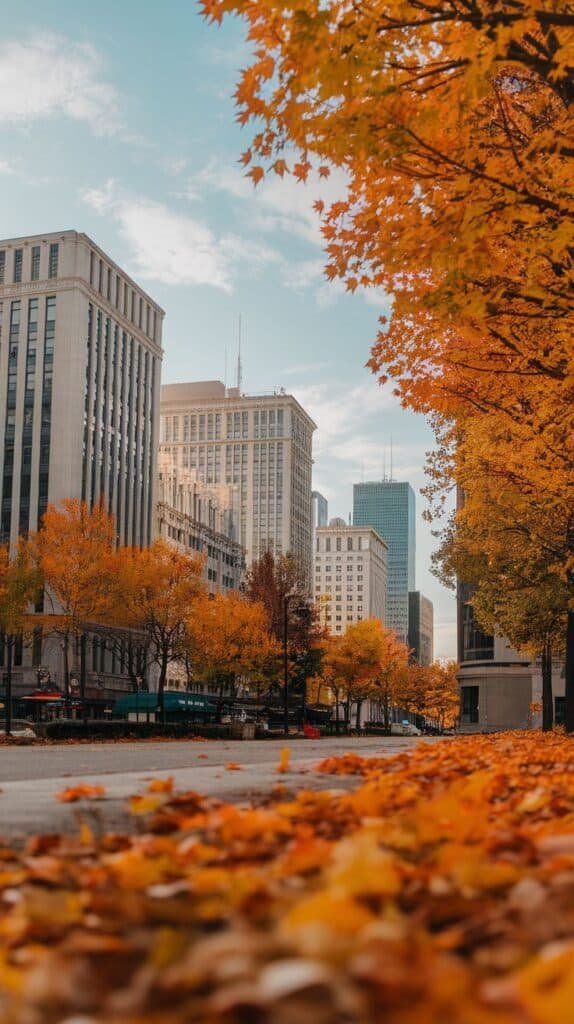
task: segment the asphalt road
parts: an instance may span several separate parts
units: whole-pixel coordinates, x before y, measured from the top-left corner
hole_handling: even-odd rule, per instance
[[[61,804],[55,795],[64,788],[82,782],[106,787],[106,799],[90,805],[108,828],[126,827],[129,823],[124,802],[130,796],[145,789],[151,778],[173,776],[177,789],[192,790],[223,799],[241,802],[259,798],[281,781],[289,788],[350,788],[358,783],[355,777],[327,776],[314,772],[314,766],[325,757],[352,751],[365,756],[386,756],[412,749],[420,740],[404,737],[332,738],[318,740],[218,741],[149,742],[17,747],[0,747],[0,840],[18,842],[30,834],[68,831],[76,828],[78,811],[85,810],[87,804]],[[281,749],[290,746],[290,770],[280,777],[276,771]],[[227,770],[228,763],[240,764],[240,770]]]

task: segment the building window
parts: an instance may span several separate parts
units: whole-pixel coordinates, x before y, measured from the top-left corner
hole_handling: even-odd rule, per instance
[[[48,502],[49,468],[51,433],[51,418],[53,367],[55,332],[56,298],[49,296],[46,300],[46,312],[44,334],[44,352],[41,409],[40,452],[38,502],[38,526],[41,526],[42,518],[46,510]]]
[[[353,538],[348,536],[347,541],[347,548],[348,552],[353,550]]]
[[[24,405],[20,481],[20,493],[19,532],[23,535],[27,535],[29,527],[33,425],[36,365],[36,351],[38,332],[38,298],[29,299],[28,310],[27,345],[25,379]]]
[[[1,516],[1,539],[3,543],[10,542],[11,522],[14,458],[15,434],[16,397],[21,304],[19,300],[11,302],[9,337],[7,394],[2,497]]]
[[[325,551],[330,552],[331,550],[331,540],[330,538],[326,538],[325,543]]]
[[[5,251],[0,251],[0,284],[3,284],[5,280],[5,275],[6,255]]]
[[[461,687],[461,724],[476,724],[479,720],[479,687],[474,685]]]
[[[14,264],[13,279],[14,283],[18,283],[22,281],[23,250],[21,248],[14,251]]]
[[[59,247],[58,243],[50,244],[49,259],[48,277],[53,278],[57,277],[58,273]]]
[[[31,250],[31,280],[38,280],[40,275],[40,264],[41,246],[33,246]]]

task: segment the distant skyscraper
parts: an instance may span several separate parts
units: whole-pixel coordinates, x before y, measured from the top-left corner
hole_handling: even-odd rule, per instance
[[[312,491],[313,527],[314,530],[321,527],[327,526],[328,522],[328,501],[319,491]]]
[[[388,545],[388,578],[386,624],[395,631],[400,640],[406,643],[408,639],[409,592],[415,590],[415,494],[409,483],[386,480],[354,484],[353,521],[354,526],[371,526]]]
[[[201,483],[235,485],[239,492],[239,539],[246,552],[248,566],[269,550],[277,557],[291,552],[300,567],[311,591],[312,547],[312,503],[311,494],[312,438],[316,425],[294,397],[281,391],[273,394],[243,395],[237,387],[226,389],[221,381],[200,382],[163,385],[161,389],[161,428],[160,451],[182,469],[191,469]]]
[[[408,645],[412,652],[411,657],[421,665],[431,665],[434,657],[434,614],[432,602],[418,591],[409,592]]]

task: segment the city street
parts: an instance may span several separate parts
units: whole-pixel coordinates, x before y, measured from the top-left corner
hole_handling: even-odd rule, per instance
[[[352,751],[365,756],[388,756],[411,749],[421,740],[395,736],[358,738],[336,737],[316,741],[292,740],[287,744],[282,740],[257,741],[153,742],[11,747],[0,748],[0,840],[18,841],[33,833],[68,831],[77,826],[77,811],[88,807],[100,815],[106,828],[116,828],[128,824],[124,802],[129,796],[144,790],[152,778],[173,776],[177,789],[193,789],[202,793],[237,802],[261,797],[280,781],[290,788],[349,788],[357,784],[358,778],[317,774],[312,769],[323,758]],[[78,783],[98,784],[106,787],[106,799],[95,803],[62,804],[56,800],[57,792]],[[290,746],[290,770],[281,776],[276,771],[281,749]],[[240,765],[240,770],[226,769],[229,763]]]

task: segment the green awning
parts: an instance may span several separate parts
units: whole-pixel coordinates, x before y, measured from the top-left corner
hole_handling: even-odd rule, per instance
[[[216,704],[207,697],[200,694],[178,692],[165,690],[163,696],[163,706],[166,713],[178,712],[184,714],[196,713],[211,714],[216,712]],[[125,715],[133,713],[152,713],[156,711],[158,706],[158,693],[139,692],[127,694],[118,699],[113,708],[113,715]]]

